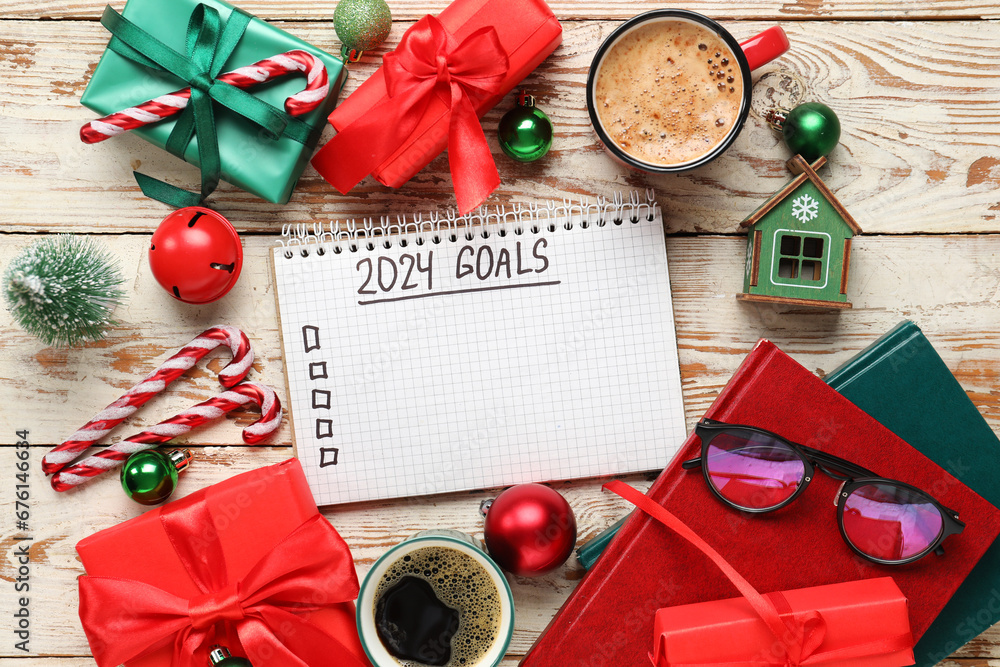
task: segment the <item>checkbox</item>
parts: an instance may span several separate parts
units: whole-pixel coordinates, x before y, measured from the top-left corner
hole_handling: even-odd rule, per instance
[[[316,439],[332,438],[333,436],[332,426],[333,424],[332,420],[326,419],[316,419]]]
[[[312,392],[312,407],[315,409],[327,409],[331,408],[332,402],[331,392],[327,390],[322,390],[314,389]]]

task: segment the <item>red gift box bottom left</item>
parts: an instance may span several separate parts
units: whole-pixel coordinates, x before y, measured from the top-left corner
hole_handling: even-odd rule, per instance
[[[81,577],[81,617],[96,659],[101,667],[116,667],[113,647],[118,632],[122,643],[132,642],[130,609],[145,604],[145,600],[122,600],[88,612],[87,618],[105,618],[101,628],[89,627],[84,612],[83,586],[101,582],[126,582],[172,600],[178,598],[187,603],[205,598],[204,588],[217,592],[245,588],[249,579],[261,592],[257,598],[240,602],[259,606],[270,603],[266,596],[277,597],[278,612],[270,618],[285,618],[285,628],[273,628],[278,638],[294,624],[314,644],[323,637],[332,638],[324,653],[345,667],[370,666],[357,636],[354,602],[357,594],[357,577],[347,544],[319,513],[297,458],[275,465],[246,472],[90,536],[76,545],[87,574]],[[127,667],[178,667],[172,641],[166,641],[148,653],[122,660]],[[212,640],[224,640],[233,655],[246,656],[232,623],[215,623],[209,627],[226,630]],[[298,569],[312,573],[301,589],[286,584],[287,593],[273,596],[276,585],[302,574]],[[184,656],[185,667],[208,666],[208,646],[200,646],[194,656]],[[319,536],[305,549],[287,550],[305,535]],[[281,658],[267,661],[266,667],[282,667],[303,662]]]

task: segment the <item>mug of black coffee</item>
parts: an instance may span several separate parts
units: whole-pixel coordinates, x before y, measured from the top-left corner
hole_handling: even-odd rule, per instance
[[[514,625],[514,608],[511,590],[503,572],[487,554],[483,545],[465,533],[449,530],[429,530],[417,534],[392,548],[376,561],[362,581],[357,603],[357,622],[362,646],[375,667],[396,667],[413,665],[479,667],[494,667],[502,661],[510,642]]]
[[[747,119],[751,104],[751,71],[786,52],[790,45],[782,28],[775,26],[741,44],[718,22],[695,12],[677,9],[652,10],[628,20],[612,32],[597,51],[590,69],[586,90],[588,109],[593,127],[609,154],[630,167],[653,173],[681,172],[701,166],[718,157],[733,143]]]

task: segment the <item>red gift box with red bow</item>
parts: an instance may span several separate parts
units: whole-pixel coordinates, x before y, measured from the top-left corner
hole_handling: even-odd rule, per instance
[[[384,185],[398,189],[447,147],[458,206],[463,214],[476,207],[499,185],[499,178],[479,120],[546,58],[561,43],[562,27],[544,0],[456,0],[436,17],[427,15],[408,30],[395,51],[385,55],[383,66],[343,102],[328,118],[339,133],[313,158],[313,164],[322,176],[344,194],[370,173]]]
[[[718,552],[681,520],[645,495],[616,479],[603,487],[632,503],[703,553],[731,582],[743,597],[660,608],[655,615],[651,661],[655,667],[902,667],[914,664],[913,643],[906,598],[890,576],[761,594]]]
[[[707,667],[714,665],[757,667],[784,667],[791,665],[826,667],[898,667],[914,664],[906,598],[890,577],[886,577],[764,594],[790,629],[777,638],[744,597],[663,608],[655,615],[653,664],[657,667]]]
[[[318,511],[299,462],[293,459],[239,475],[83,539],[76,547],[87,573],[79,578],[80,618],[99,667],[206,667],[212,644],[227,646],[234,655],[247,657],[253,664],[274,667],[308,667],[331,663],[343,667],[368,667],[357,635],[353,604],[358,592],[358,581],[348,545]]]

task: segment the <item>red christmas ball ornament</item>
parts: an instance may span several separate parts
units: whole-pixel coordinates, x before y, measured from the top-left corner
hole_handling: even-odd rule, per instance
[[[557,491],[541,484],[524,484],[505,489],[495,500],[483,502],[481,510],[485,517],[485,542],[491,556],[504,569],[516,575],[530,577],[543,575],[561,566],[571,554],[576,542],[576,523],[574,514],[568,503]]]
[[[188,303],[201,304],[215,301],[228,293],[238,280],[243,264],[243,248],[237,232],[226,218],[212,210],[201,207],[186,207],[173,212],[164,219],[153,234],[148,255],[152,272],[158,283],[178,300]]]

